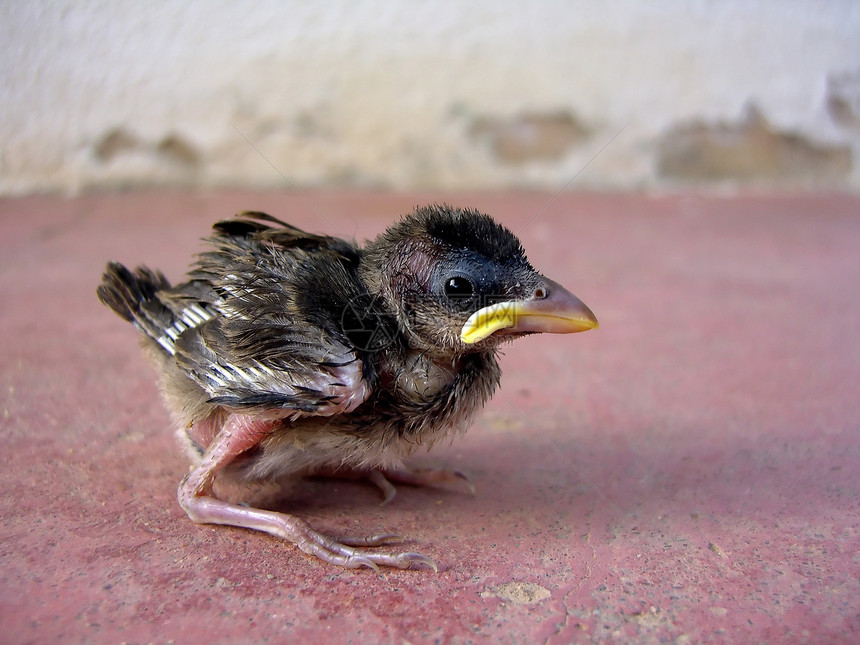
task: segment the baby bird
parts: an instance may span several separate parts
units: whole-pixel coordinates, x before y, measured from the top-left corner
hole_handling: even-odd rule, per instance
[[[307,233],[261,212],[245,212],[214,225],[207,252],[200,254],[185,283],[172,287],[161,273],[141,266],[134,272],[110,262],[96,293],[101,301],[136,327],[159,376],[160,388],[182,436],[198,459],[177,490],[180,505],[194,522],[232,525],[266,532],[295,543],[302,551],[343,567],[437,567],[431,559],[415,552],[391,553],[378,549],[397,540],[396,534],[336,538],[316,531],[297,516],[219,500],[213,487],[217,475],[257,481],[322,474],[367,477],[390,500],[395,490],[392,482],[435,484],[466,478],[454,470],[408,468],[403,460],[419,446],[431,446],[465,428],[473,414],[489,399],[501,379],[496,350],[501,342],[537,332],[568,333],[597,328],[596,317],[576,296],[532,268],[517,237],[490,217],[475,211],[435,205],[417,209],[363,247],[345,240]]]

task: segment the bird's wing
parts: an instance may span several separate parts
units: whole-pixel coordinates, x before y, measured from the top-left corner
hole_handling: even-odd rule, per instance
[[[259,344],[262,348],[271,343],[268,348],[275,356],[260,354],[259,358],[240,357],[226,337],[220,319],[216,318],[180,334],[175,342],[175,362],[209,394],[210,402],[234,408],[283,409],[288,416],[302,414],[332,415],[353,410],[365,400],[370,392],[370,383],[365,377],[363,363],[351,349],[333,339],[311,333],[293,332],[287,328],[280,330],[269,326],[270,337]],[[262,332],[262,326],[258,326],[255,333]]]
[[[211,402],[231,407],[282,410],[288,415],[331,415],[353,410],[367,398],[372,388],[372,376],[359,348],[344,334],[341,316],[347,307],[366,296],[357,275],[359,250],[348,242],[334,238],[311,235],[260,213],[243,213],[239,219],[218,223],[209,242],[215,248],[202,254],[188,282],[158,294],[160,302],[187,324],[172,339],[175,363],[210,395]]]

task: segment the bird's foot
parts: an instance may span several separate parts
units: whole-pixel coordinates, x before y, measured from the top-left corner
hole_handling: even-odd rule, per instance
[[[335,538],[312,529],[304,520],[291,515],[233,504],[208,496],[198,496],[184,499],[183,507],[194,522],[230,525],[262,531],[295,543],[303,552],[317,557],[326,562],[348,568],[367,567],[377,571],[380,565],[404,569],[424,566],[437,572],[437,566],[433,560],[419,553],[405,552],[392,554],[376,551],[374,547],[387,546],[400,539],[396,534],[381,534],[372,536]]]
[[[380,489],[383,495],[383,505],[388,503],[396,496],[396,488],[391,482],[395,482],[418,486],[436,487],[441,485],[464,484],[469,488],[470,493],[474,495],[476,489],[468,477],[460,471],[446,468],[424,468],[404,466],[396,469],[374,470],[368,473],[367,478]]]
[[[425,566],[437,573],[438,568],[433,560],[421,554],[412,552],[386,553],[375,551],[375,547],[390,545],[401,538],[396,534],[384,534],[362,537],[346,537],[336,538],[313,530],[304,522],[300,520],[300,536],[296,544],[302,550],[327,562],[349,568],[367,567],[378,571],[379,566],[386,566],[404,569]]]

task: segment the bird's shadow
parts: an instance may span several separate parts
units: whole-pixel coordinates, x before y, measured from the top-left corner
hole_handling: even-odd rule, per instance
[[[409,543],[444,543],[456,531],[464,537],[455,548],[471,552],[468,542],[497,544],[489,552],[505,547],[499,540],[515,543],[527,538],[561,550],[588,531],[590,540],[624,538],[646,545],[668,532],[681,533],[702,530],[707,519],[716,529],[720,516],[758,516],[780,505],[800,511],[813,523],[827,513],[826,503],[799,508],[785,492],[797,487],[797,481],[816,478],[816,488],[846,484],[844,471],[812,472],[814,465],[788,464],[778,442],[766,446],[754,437],[733,439],[717,446],[693,440],[678,442],[609,441],[605,436],[576,433],[567,437],[558,427],[537,428],[553,439],[551,444],[524,435],[497,433],[488,438],[489,429],[477,427],[472,436],[411,461],[420,465],[453,466],[464,471],[477,488],[473,496],[465,485],[432,487],[397,484],[397,496],[386,505],[380,490],[368,480],[327,477],[312,477],[278,483],[279,487],[247,500],[250,504],[300,516],[319,530],[340,533],[390,531],[403,534]],[[708,429],[703,427],[693,431],[708,437]]]

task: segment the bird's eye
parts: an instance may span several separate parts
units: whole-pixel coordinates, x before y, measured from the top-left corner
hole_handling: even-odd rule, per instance
[[[455,276],[450,278],[446,281],[444,289],[446,296],[450,298],[465,297],[471,296],[474,292],[474,287],[471,281],[465,277]]]

